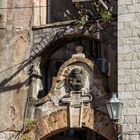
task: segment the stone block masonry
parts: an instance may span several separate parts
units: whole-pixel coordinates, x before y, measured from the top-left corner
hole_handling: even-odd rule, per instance
[[[140,45],[139,47],[140,41],[140,18],[139,14],[140,8],[140,1],[138,0],[119,0],[118,3],[118,55],[118,89],[119,97],[124,104],[123,114],[122,118],[125,118],[119,122],[123,125],[123,134],[124,140],[139,140],[140,138],[140,110],[140,95],[139,97],[140,91],[140,76],[139,72],[140,66]]]

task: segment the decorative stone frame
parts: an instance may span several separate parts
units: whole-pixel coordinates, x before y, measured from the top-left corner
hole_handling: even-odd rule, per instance
[[[56,109],[56,111],[55,111],[50,114],[43,115],[37,121],[37,123],[36,132],[31,132],[33,133],[29,135],[35,135],[34,137],[38,138],[36,139],[39,140],[43,140],[50,136],[54,135],[62,131],[69,129],[68,111],[67,109]],[[114,135],[113,137],[114,131],[113,124],[107,115],[99,111],[95,111],[95,119],[94,117],[95,123],[93,128],[91,124],[89,125],[85,125],[85,128],[90,129],[94,129],[92,130],[102,135],[110,140],[115,140]],[[87,65],[92,71],[94,68],[94,66],[92,62],[85,58],[82,59],[78,57],[70,59],[61,66],[57,76],[61,76],[62,73],[65,67],[66,67],[72,63],[80,62],[80,61]],[[44,103],[47,102],[51,100],[53,101],[54,95],[55,94],[50,92],[44,99]],[[87,107],[87,114],[89,114],[91,113],[90,117],[93,115]],[[55,84],[55,82],[52,88],[52,91]],[[103,128],[100,127],[101,124]],[[109,132],[109,133],[107,132],[108,130]],[[112,130],[112,134],[111,132]],[[62,117],[59,117],[60,116]]]
[[[39,64],[37,67],[36,64],[37,64],[41,62],[39,58],[38,61],[36,58],[44,57],[46,55],[48,55],[49,58],[49,53],[54,50],[58,48],[54,47],[54,44],[61,40],[66,39],[69,41],[73,39],[82,38],[87,38],[99,40],[99,31],[94,31],[97,29],[91,25],[86,27],[86,29],[83,29],[79,28],[75,25],[71,25],[70,28],[72,27],[73,31],[69,32],[67,32],[67,29],[66,29],[69,23],[67,24],[62,25],[64,26],[56,25],[58,26],[53,25],[51,28],[47,27],[43,27],[38,29],[34,31],[34,45],[35,47],[31,54],[31,60],[32,60],[36,59],[37,61],[35,62],[34,60],[33,65],[34,63],[36,68],[36,72],[37,70],[39,74],[40,72]],[[52,135],[61,131],[68,129],[68,122],[66,118],[67,114],[67,110],[59,110],[53,114],[53,113],[50,115],[44,115],[39,119],[37,121],[37,127],[36,132],[31,133],[32,136],[32,133],[37,140],[42,140],[50,135]],[[95,114],[95,118],[96,122],[94,127],[94,131],[95,131],[100,134],[101,134],[110,140],[115,140],[114,135],[114,130],[113,125],[111,121],[106,114],[103,113],[99,111],[96,111]],[[52,119],[52,116],[59,116],[60,113],[64,114],[64,118],[63,116],[62,119],[56,122],[61,122],[61,124],[59,128],[52,127],[51,132],[48,127],[49,120],[51,120],[53,124],[55,122],[54,117]],[[60,74],[62,70],[66,65],[70,63],[68,60],[67,64],[62,65],[58,73],[58,75]],[[90,61],[87,60],[91,68],[92,70],[92,66],[93,66]],[[46,96],[46,100],[49,100],[48,96]],[[86,59],[81,60],[85,63]],[[102,125],[102,129],[101,127],[98,127]],[[42,82],[38,83],[41,84],[41,83]],[[39,80],[41,79],[36,79]],[[32,87],[34,86],[33,84]],[[52,47],[53,45],[53,49]]]

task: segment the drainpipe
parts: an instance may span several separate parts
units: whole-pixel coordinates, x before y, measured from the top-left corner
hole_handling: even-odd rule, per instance
[[[46,1],[48,2],[48,13],[47,11],[48,14],[47,15],[48,23],[52,22],[51,21],[51,0]]]

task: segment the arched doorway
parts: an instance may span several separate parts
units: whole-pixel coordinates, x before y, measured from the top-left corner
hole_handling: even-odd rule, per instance
[[[76,128],[70,128],[72,129],[68,129],[53,135],[47,138],[41,140],[107,140],[106,138],[94,131],[90,129],[86,128],[78,128],[80,129]]]

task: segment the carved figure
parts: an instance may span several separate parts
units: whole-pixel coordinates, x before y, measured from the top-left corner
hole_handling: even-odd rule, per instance
[[[77,91],[83,88],[85,83],[85,76],[83,71],[81,70],[83,69],[81,69],[76,68],[72,70],[68,76],[68,78],[67,78],[69,86],[73,89],[71,90]]]

